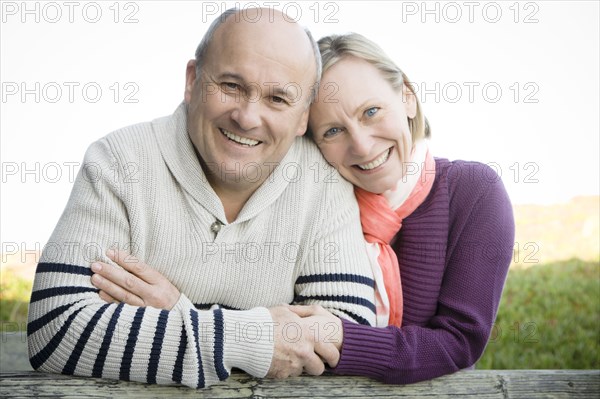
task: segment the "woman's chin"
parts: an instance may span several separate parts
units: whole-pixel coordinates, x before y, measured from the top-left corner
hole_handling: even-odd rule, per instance
[[[377,194],[381,194],[389,190],[394,188],[394,184],[386,180],[390,179],[384,179],[384,181],[376,181],[365,179],[354,179],[353,184],[358,187],[362,188],[363,190],[371,192]]]

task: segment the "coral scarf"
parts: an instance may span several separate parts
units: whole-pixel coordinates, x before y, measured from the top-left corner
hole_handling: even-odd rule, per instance
[[[377,262],[381,270],[389,304],[389,325],[402,326],[403,298],[399,265],[396,255],[390,245],[391,241],[401,228],[403,219],[410,215],[425,199],[431,190],[435,177],[435,163],[425,140],[416,144],[411,155],[411,162],[417,172],[412,179],[405,177],[394,190],[381,194],[372,193],[355,186],[355,194],[359,204],[361,222],[365,240],[379,247],[379,254]],[[423,162],[416,162],[418,158],[423,158]]]

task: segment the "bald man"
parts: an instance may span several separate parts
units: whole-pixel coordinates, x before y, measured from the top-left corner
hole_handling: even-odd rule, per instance
[[[319,317],[301,318],[280,303],[321,306],[341,317],[368,325],[375,322],[373,280],[364,248],[358,210],[351,185],[336,175],[310,141],[301,137],[306,130],[308,110],[319,80],[320,66],[316,46],[309,33],[273,9],[229,10],[212,24],[192,60],[187,63],[184,101],[171,116],[121,129],[90,145],[68,203],[38,264],[29,311],[28,342],[30,361],[34,369],[58,373],[165,384],[181,383],[198,389],[226,379],[234,366],[258,377],[323,373],[325,361],[333,366],[338,362],[340,341],[328,343],[327,336],[340,336],[341,323],[321,324]]]

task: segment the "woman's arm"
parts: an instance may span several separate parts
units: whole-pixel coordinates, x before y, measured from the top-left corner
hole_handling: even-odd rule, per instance
[[[359,325],[343,321],[343,343],[340,362],[333,371],[339,374],[366,375],[388,383],[406,384],[433,378],[472,366],[482,354],[492,329],[511,258],[514,239],[514,221],[510,201],[499,177],[491,183],[489,178],[479,184],[479,193],[472,191],[473,182],[459,194],[465,197],[453,199],[461,209],[462,221],[451,220],[449,241],[445,272],[439,294],[437,312],[425,326],[408,325],[401,328],[389,327],[382,329]],[[461,190],[461,178],[453,182],[457,191]],[[491,169],[484,167],[491,170],[482,170],[481,176],[493,176]],[[495,253],[491,257],[486,250],[494,243]],[[463,178],[473,178],[464,174]]]

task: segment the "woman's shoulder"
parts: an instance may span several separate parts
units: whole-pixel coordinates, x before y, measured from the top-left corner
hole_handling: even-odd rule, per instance
[[[489,189],[489,186],[502,185],[502,181],[501,176],[497,168],[495,163],[487,164],[477,161],[455,160],[449,160],[445,158],[436,158],[436,178],[440,178],[448,181],[449,186],[455,189],[459,188],[463,188],[467,190],[480,189]]]
[[[450,160],[443,158],[436,158],[436,179],[447,188],[451,202],[464,206],[470,203],[475,203],[484,197],[493,197],[502,202],[510,202],[499,171],[495,163],[488,164],[476,161],[456,160]]]
[[[496,163],[487,164],[479,161],[455,160],[451,160],[444,158],[435,158],[437,175],[443,174],[447,174],[448,178],[455,180],[468,179],[472,181],[487,182],[494,182],[501,180],[498,172]]]

